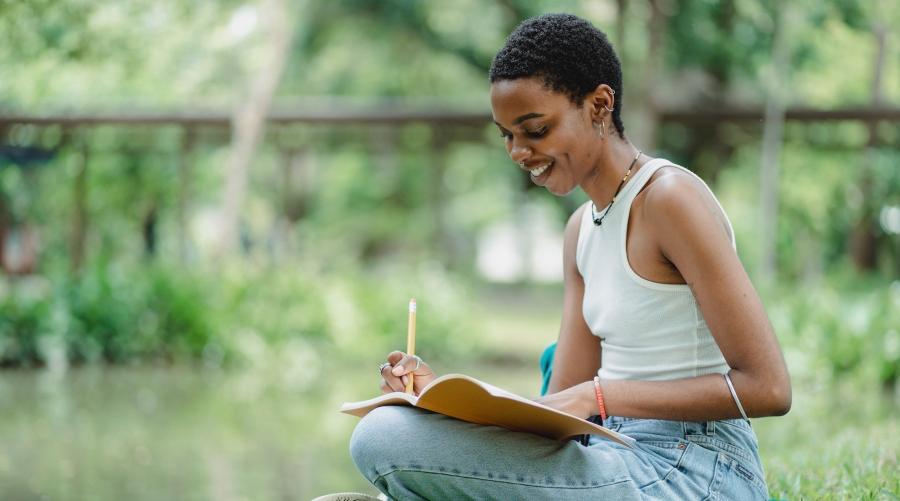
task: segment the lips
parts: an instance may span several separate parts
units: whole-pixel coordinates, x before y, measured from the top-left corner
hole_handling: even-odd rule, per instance
[[[548,177],[553,166],[554,162],[553,161],[524,167],[529,171],[531,180],[537,184],[539,184]]]
[[[546,170],[550,167],[550,164],[546,164],[544,165],[530,170],[531,175],[534,177],[538,177]]]

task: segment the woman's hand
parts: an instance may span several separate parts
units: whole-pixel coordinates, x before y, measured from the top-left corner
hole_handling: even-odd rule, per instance
[[[381,389],[382,393],[399,392],[404,392],[408,381],[409,374],[413,373],[413,391],[414,395],[418,396],[422,389],[437,377],[428,365],[423,360],[414,371],[420,358],[408,355],[400,351],[393,351],[387,357],[387,362],[392,365],[386,366],[381,371],[382,378]]]
[[[532,400],[538,403],[584,419],[588,418],[599,413],[597,405],[593,381],[588,381],[583,383],[573,386],[559,392],[540,397]]]

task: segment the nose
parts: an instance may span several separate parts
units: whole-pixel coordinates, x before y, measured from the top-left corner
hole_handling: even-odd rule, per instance
[[[509,150],[509,154],[511,159],[516,163],[522,165],[531,155],[531,149],[527,146],[525,146],[513,140]]]

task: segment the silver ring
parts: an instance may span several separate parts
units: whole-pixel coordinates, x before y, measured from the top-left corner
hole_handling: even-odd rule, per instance
[[[421,358],[420,357],[416,355],[412,355],[412,357],[416,359],[417,363],[415,367],[413,368],[411,372],[413,372],[419,368],[422,362]]]
[[[384,362],[386,363],[381,364],[379,368],[379,374],[383,376],[383,371],[385,367],[388,367],[392,365],[392,364],[388,362]]]

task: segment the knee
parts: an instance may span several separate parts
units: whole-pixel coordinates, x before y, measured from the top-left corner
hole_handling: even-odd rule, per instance
[[[404,449],[401,443],[409,430],[410,420],[410,414],[414,413],[415,409],[402,406],[383,406],[373,410],[361,419],[355,428],[350,439],[349,447],[351,456],[358,469],[366,476],[371,479],[378,475],[377,469],[379,464],[389,463],[392,459]]]

